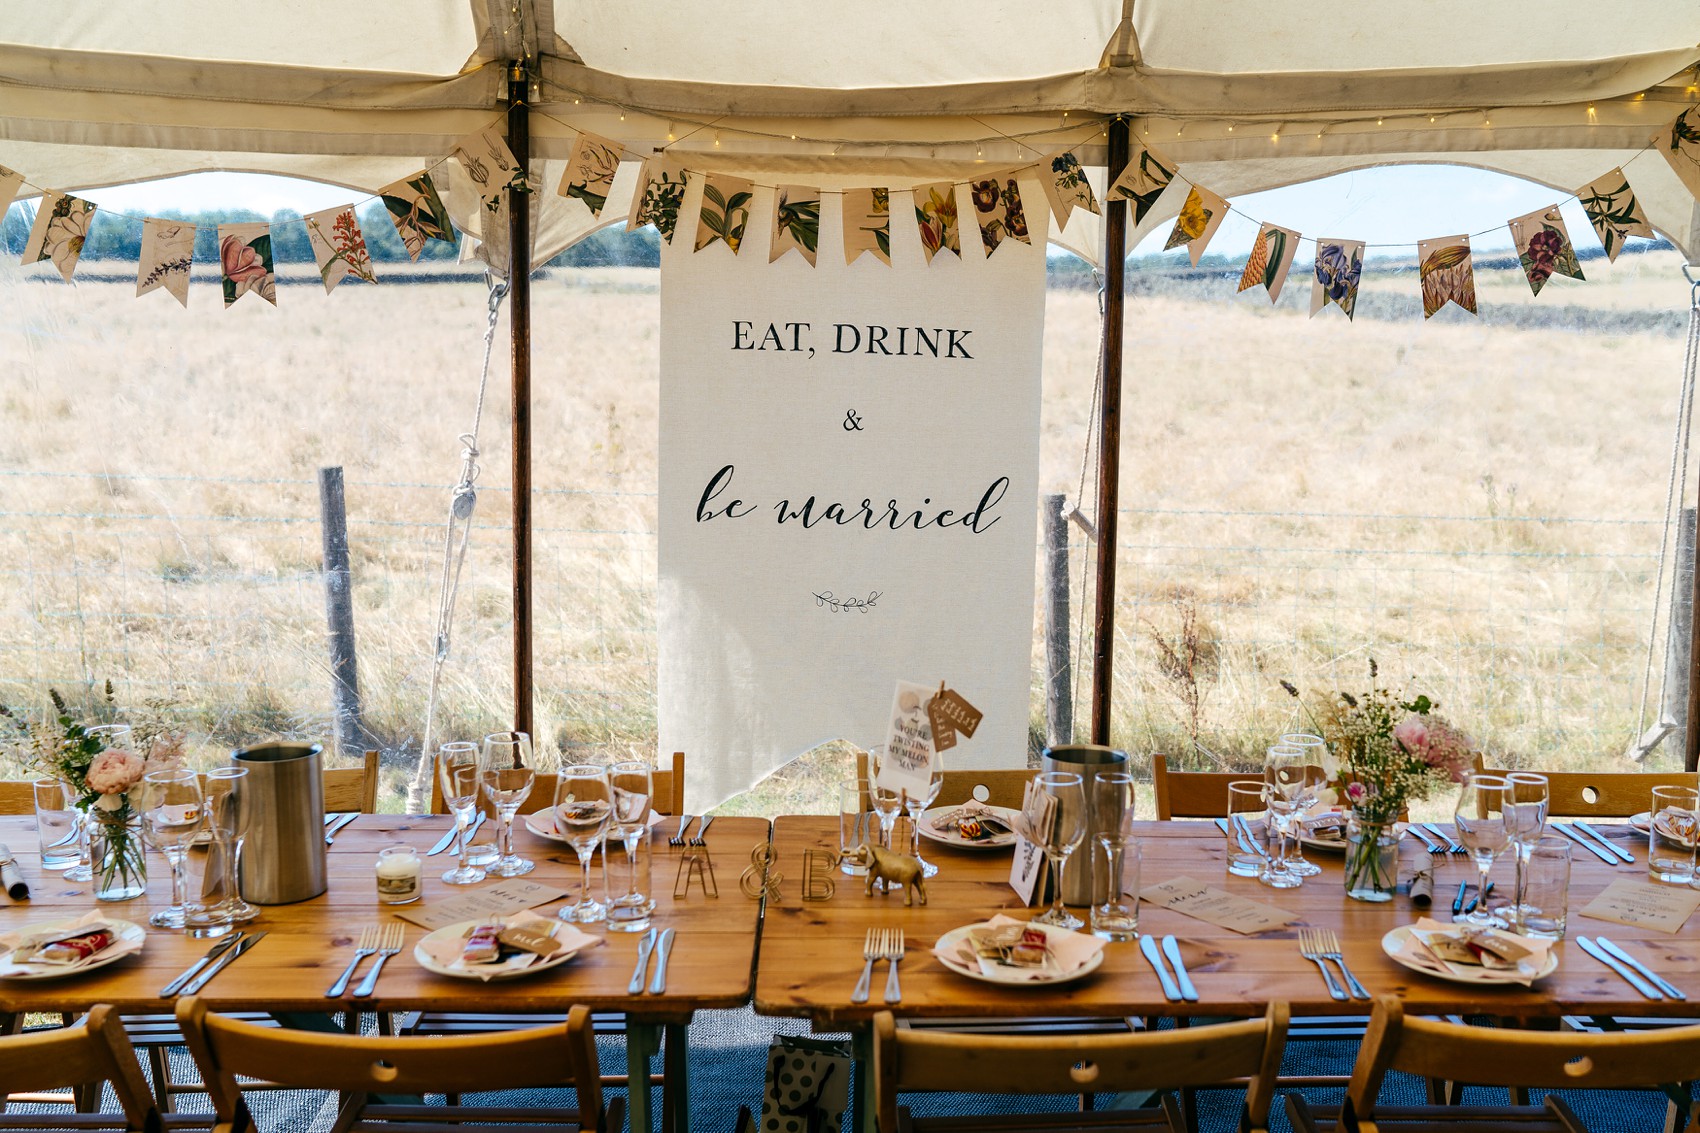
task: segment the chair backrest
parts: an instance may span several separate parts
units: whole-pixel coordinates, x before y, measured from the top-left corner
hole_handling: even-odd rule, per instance
[[[1540,772],[1548,779],[1549,813],[1553,817],[1600,818],[1623,818],[1649,809],[1652,787],[1673,786],[1697,787],[1697,775],[1693,772]],[[1503,775],[1507,770],[1484,768],[1487,774]]]
[[[1227,815],[1228,787],[1230,782],[1256,776],[1217,772],[1173,772],[1168,769],[1165,755],[1156,752],[1151,758],[1157,818],[1161,820],[1176,818],[1218,818]]]
[[[652,774],[653,799],[651,808],[661,815],[680,815],[684,813],[685,756],[683,752],[673,752],[669,766],[657,767]],[[532,811],[551,807],[558,776],[552,772],[541,772],[536,775],[526,809]],[[433,774],[432,784],[431,813],[448,813],[442,797],[441,784]],[[480,806],[488,809],[488,800],[481,800]]]
[[[11,815],[34,814],[34,801],[33,784],[36,778],[29,778],[18,780],[0,780],[0,814]]]
[[[973,799],[994,806],[1016,809],[1021,808],[1026,784],[1037,774],[1034,769],[995,769],[983,770],[946,768],[940,792],[932,805],[937,806],[959,805]],[[855,758],[856,780],[865,782],[868,777],[868,753],[858,751]],[[864,795],[864,810],[869,806]]]
[[[1265,1129],[1288,1026],[1288,1005],[1271,1002],[1263,1019],[1172,1030],[1110,1034],[1014,1036],[899,1029],[889,1011],[874,1017],[873,1074],[880,1133],[895,1133],[898,1127],[897,1094],[903,1090],[1046,1094],[1161,1089],[1211,1085],[1248,1077],[1247,1114],[1251,1129]]]
[[[109,1005],[96,1005],[77,1023],[67,1027],[0,1036],[0,1100],[9,1094],[109,1081],[121,1106],[126,1130],[158,1129],[159,1118],[135,1054],[118,1015]]]
[[[380,765],[378,750],[369,750],[364,753],[361,766],[352,768],[327,768],[323,773],[323,788],[325,812],[348,812],[375,813]]]
[[[565,1023],[463,1036],[398,1037],[349,1035],[263,1026],[210,1012],[197,997],[178,1000],[176,1018],[209,1090],[220,1123],[241,1123],[242,1104],[238,1075],[289,1087],[338,1091],[362,1100],[366,1094],[418,1095],[570,1087],[578,1093],[578,1125],[597,1130],[602,1114],[601,1076],[588,1007],[571,1006]],[[478,1111],[453,1106],[444,1110],[445,1127],[464,1120],[478,1125]],[[519,1121],[524,1110],[486,1110],[485,1123]],[[546,1110],[553,1114],[550,1124],[559,1125],[572,1114]]]

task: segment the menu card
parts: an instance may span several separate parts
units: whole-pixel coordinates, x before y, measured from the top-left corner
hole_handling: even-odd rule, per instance
[[[518,879],[507,879],[498,883],[445,898],[403,908],[391,907],[398,917],[433,931],[463,921],[502,917],[565,897],[566,891],[534,882]]]
[[[1611,883],[1592,901],[1579,911],[1582,916],[1675,934],[1700,905],[1700,894],[1687,888],[1623,878]]]
[[[1251,935],[1281,927],[1297,919],[1295,915],[1275,906],[1251,900],[1184,876],[1142,888],[1140,897],[1149,903],[1209,922],[1242,934]]]
[[[1021,810],[1012,823],[1015,836],[1015,846],[1010,875],[1010,884],[1026,905],[1041,903],[1049,898],[1048,886],[1040,883],[1049,877],[1048,861],[1041,844],[1055,817],[1057,802],[1056,797],[1038,788],[1032,780],[1024,785],[1024,797]]]

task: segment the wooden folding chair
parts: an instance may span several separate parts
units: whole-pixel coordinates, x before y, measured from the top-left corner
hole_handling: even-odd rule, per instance
[[[408,1133],[500,1127],[548,1133],[619,1130],[624,1124],[623,1100],[604,1107],[588,1008],[572,1006],[563,1024],[465,1037],[356,1036],[265,1027],[209,1012],[203,1002],[192,997],[179,1001],[176,1015],[211,1095],[217,1118],[215,1133],[247,1133],[254,1125],[243,1098],[244,1078],[259,1078],[288,1088],[333,1090],[345,1095],[332,1132],[391,1130]],[[537,1088],[572,1088],[576,1094],[576,1107],[495,1105],[475,1107],[392,1103],[373,1096],[498,1092]]]
[[[0,1129],[61,1130],[126,1130],[135,1133],[158,1133],[162,1126],[133,1050],[115,1011],[108,1005],[96,1005],[75,1025],[0,1036],[0,1096],[32,1094],[52,1088],[70,1086],[98,1098],[100,1084],[111,1083],[120,1108],[120,1113],[77,1113],[28,1115],[0,1113]]]
[[[1670,786],[1697,787],[1697,775],[1692,772],[1558,772],[1536,771],[1548,780],[1549,817],[1592,819],[1623,818],[1648,810],[1653,786]],[[1507,770],[1481,768],[1488,775],[1505,775]]]
[[[652,773],[652,808],[660,815],[680,815],[684,814],[685,756],[683,752],[674,752],[666,765],[655,768]],[[555,772],[539,772],[535,777],[527,806],[529,810],[547,809],[552,804],[558,776]],[[442,794],[441,784],[433,774],[432,780],[431,813],[438,814],[448,813]],[[494,812],[487,800],[481,799],[480,806],[485,808],[488,816],[494,818]]]
[[[1585,1128],[1561,1098],[1549,1093],[1542,1105],[1382,1107],[1377,1097],[1387,1071],[1396,1070],[1440,1081],[1522,1089],[1658,1089],[1680,1106],[1676,1129],[1700,1116],[1700,1108],[1689,1100],[1690,1080],[1700,1074],[1700,1025],[1633,1034],[1584,1034],[1475,1026],[1406,1017],[1398,998],[1378,997],[1339,1116],[1319,1119],[1301,1094],[1287,1094],[1287,1107],[1297,1133],[1315,1133],[1337,1129],[1376,1133],[1383,1130],[1413,1133],[1451,1133],[1455,1130],[1506,1130],[1571,1133]]]
[[[1064,1114],[915,1118],[899,1102],[900,1091],[1029,1094],[1161,1090],[1249,1081],[1241,1128],[1248,1131],[1265,1130],[1289,1020],[1286,1003],[1271,1003],[1264,1018],[1170,1031],[1115,1035],[1023,1037],[986,1036],[900,1030],[890,1012],[880,1012],[873,1020],[873,1079],[879,1133],[925,1133],[952,1130],[1093,1130],[1155,1125],[1183,1133],[1187,1127],[1173,1095],[1165,1095],[1161,1109],[1107,1110]]]
[[[1227,815],[1228,783],[1246,778],[1248,775],[1216,772],[1175,772],[1168,769],[1166,756],[1155,752],[1151,757],[1156,813],[1158,820],[1178,818],[1219,818]]]
[[[377,792],[379,784],[380,754],[377,750],[367,750],[359,767],[347,768],[326,768],[323,772],[323,786],[324,808],[327,813],[344,812],[375,813],[377,805]]]

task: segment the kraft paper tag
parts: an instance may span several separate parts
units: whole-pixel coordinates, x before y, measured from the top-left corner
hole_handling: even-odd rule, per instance
[[[941,683],[940,691],[930,698],[926,707],[932,733],[934,751],[942,752],[953,747],[957,744],[957,732],[972,739],[984,715],[954,690],[946,690]]]
[[[1613,882],[1580,911],[1581,916],[1675,934],[1700,905],[1700,894],[1687,888],[1623,878]]]
[[[512,926],[504,928],[496,937],[501,943],[520,950],[540,956],[550,956],[561,947],[560,942],[547,932]]]
[[[1209,922],[1242,934],[1251,935],[1281,927],[1296,919],[1295,915],[1275,906],[1248,899],[1185,876],[1141,889],[1140,897],[1149,903]]]
[[[445,899],[394,910],[396,916],[432,931],[463,921],[499,918],[565,897],[567,891],[519,879],[509,879],[499,883]]]

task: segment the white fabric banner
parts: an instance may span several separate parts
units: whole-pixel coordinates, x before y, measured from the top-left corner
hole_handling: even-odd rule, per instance
[[[696,253],[688,236],[662,248],[659,569],[659,747],[689,756],[685,806],[696,814],[747,788],[801,752],[836,737],[866,746],[884,741],[897,680],[951,687],[985,715],[982,725],[947,754],[947,766],[984,768],[1025,766],[1031,682],[1040,389],[1047,211],[1028,210],[1032,245],[1011,241],[995,255],[924,257],[916,224],[892,224],[890,267],[869,256],[847,266],[840,255],[768,261],[774,189],[757,186],[743,255],[717,241]],[[820,246],[842,247],[842,206],[830,190],[821,208]],[[702,186],[693,179],[680,225],[696,223]],[[914,216],[910,192],[892,192],[892,216]],[[955,187],[959,215],[974,216],[965,185]],[[1022,181],[1023,199],[1044,202],[1039,183]]]

